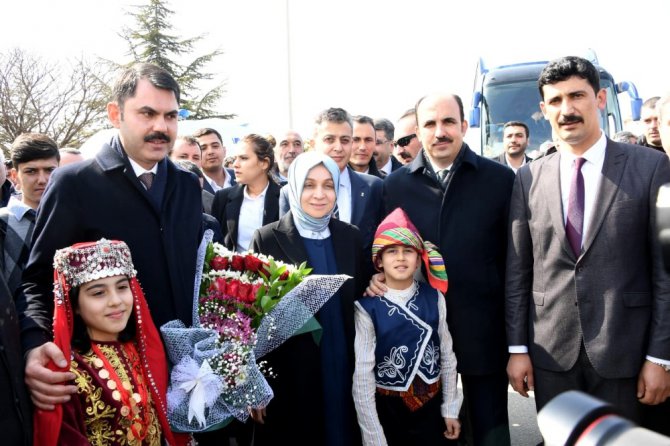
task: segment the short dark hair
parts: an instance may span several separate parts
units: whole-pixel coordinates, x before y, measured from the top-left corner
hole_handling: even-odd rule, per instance
[[[359,124],[368,124],[374,128],[374,123],[373,119],[367,116],[363,115],[357,115],[353,117],[352,116],[352,121],[355,122]]]
[[[205,179],[201,170],[196,164],[189,160],[183,159],[177,160],[172,160],[175,165],[183,170],[190,172],[196,175],[199,179]]]
[[[394,132],[395,128],[391,121],[387,119],[383,118],[379,118],[374,121],[374,126],[376,131],[383,131],[386,139],[390,141],[394,141]]]
[[[194,132],[192,136],[196,138],[196,139],[200,137],[212,134],[216,135],[219,140],[220,143],[223,144],[223,140],[220,133],[216,130],[212,128],[201,128]]]
[[[449,95],[458,103],[460,122],[463,123],[465,119],[463,103],[459,95],[453,93]],[[418,126],[418,112],[419,106],[422,102],[427,96],[423,96],[418,100],[414,109],[414,112],[416,120],[417,128]]]
[[[598,71],[592,63],[586,59],[575,56],[567,56],[551,61],[545,66],[540,75],[538,81],[539,92],[542,99],[544,99],[543,88],[545,85],[549,85],[564,81],[574,76],[587,80],[597,95],[600,89],[600,80]]]
[[[60,163],[60,153],[56,144],[53,140],[46,135],[38,133],[23,133],[16,138],[12,144],[11,149],[11,158],[13,167],[17,170],[20,164],[38,160],[55,158]]]
[[[259,160],[268,160],[268,168],[266,172],[271,178],[270,171],[274,164],[275,160],[273,147],[268,139],[258,134],[249,134],[242,139],[242,142],[249,144],[252,148]]]
[[[156,65],[148,63],[136,63],[125,69],[121,72],[113,86],[112,91],[112,101],[116,102],[122,110],[125,100],[135,95],[139,80],[144,79],[148,80],[153,86],[160,89],[169,90],[174,93],[177,103],[180,101],[180,89],[177,82],[168,71]]]
[[[332,107],[325,110],[318,114],[315,120],[315,124],[319,125],[324,122],[339,123],[347,123],[353,128],[352,120],[351,117],[347,111],[341,108],[336,108]]]
[[[529,129],[527,125],[524,122],[520,121],[510,121],[506,123],[505,123],[503,127],[503,133],[506,128],[514,126],[517,127],[523,127],[525,131],[526,137],[527,139],[529,136]]]
[[[91,340],[89,336],[86,324],[76,310],[78,306],[81,287],[77,286],[70,289],[69,293],[70,301],[72,307],[73,323],[71,342],[72,347],[81,354],[87,354],[91,349]],[[118,339],[119,342],[127,342],[133,340],[136,334],[135,313],[134,308],[125,327],[119,334]]]

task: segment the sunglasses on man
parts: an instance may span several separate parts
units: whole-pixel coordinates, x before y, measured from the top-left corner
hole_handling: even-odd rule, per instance
[[[410,144],[411,140],[416,137],[416,134],[411,134],[400,138],[396,141],[395,141],[394,145],[403,148]]]

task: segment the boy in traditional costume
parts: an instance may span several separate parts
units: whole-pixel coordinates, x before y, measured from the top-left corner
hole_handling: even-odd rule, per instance
[[[384,272],[388,291],[382,296],[364,297],[355,302],[355,349],[356,357],[353,393],[364,445],[442,445],[458,438],[460,431],[458,415],[462,399],[457,390],[456,359],[452,349],[452,339],[447,326],[445,296],[448,282],[443,259],[432,243],[423,240],[403,210],[398,208],[386,217],[376,231],[372,249],[373,263],[378,270]],[[424,263],[429,283],[416,282],[414,276],[422,259]]]
[[[66,403],[57,406],[54,411],[35,411],[35,445],[140,445],[185,444],[189,439],[182,435],[172,435],[166,416],[167,362],[160,336],[152,321],[144,295],[137,280],[129,249],[124,242],[101,240],[97,242],[80,243],[57,251],[54,258],[54,342],[71,361],[69,367],[60,370],[73,372],[78,392]],[[54,371],[59,368],[51,364]]]

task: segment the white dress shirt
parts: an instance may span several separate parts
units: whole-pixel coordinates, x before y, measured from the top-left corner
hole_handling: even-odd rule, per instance
[[[382,167],[379,170],[384,172],[387,176],[388,175],[392,172],[392,160],[390,156],[386,164]]]
[[[338,219],[347,223],[351,223],[352,213],[352,192],[350,174],[348,168],[346,168],[340,173],[339,184],[339,189],[337,198],[338,212]]]
[[[243,252],[249,249],[254,231],[263,226],[264,206],[265,197],[269,184],[269,182],[262,192],[257,197],[251,197],[248,193],[248,188],[245,184],[243,191],[244,196],[240,211],[238,218],[238,234],[236,244],[236,252]]]
[[[364,445],[386,445],[387,443],[377,412],[375,402],[376,385],[374,376],[376,337],[374,325],[369,315],[359,304],[355,304],[355,364],[353,392],[353,396]],[[462,397],[457,388],[456,356],[453,352],[452,338],[449,332],[446,320],[447,310],[444,296],[438,290],[438,311],[439,317],[438,334],[440,341],[440,378],[442,386],[443,402],[441,406],[441,417],[458,418]],[[407,303],[414,295],[418,285],[415,281],[409,288],[402,290],[388,289],[384,296],[390,301],[408,311]]]
[[[219,190],[227,188],[232,186],[232,182],[231,175],[227,172],[225,168],[223,170],[225,177],[224,183],[223,187],[218,185],[213,179],[209,177],[203,172],[203,176],[205,180],[206,181],[207,181],[214,191],[215,193]]]
[[[526,157],[524,153],[524,156],[523,156],[521,165],[518,167],[514,167],[511,163],[508,154],[505,154],[506,162],[507,166],[514,171],[515,175],[516,174],[518,170],[526,164]]]

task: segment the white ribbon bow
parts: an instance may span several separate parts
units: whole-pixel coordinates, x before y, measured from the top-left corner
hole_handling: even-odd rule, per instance
[[[205,410],[213,405],[223,390],[224,384],[221,377],[214,373],[207,360],[204,360],[199,367],[196,361],[187,356],[177,365],[173,371],[172,377],[174,385],[185,392],[190,395],[188,406],[188,416],[189,424],[195,416],[200,426],[204,427],[206,423]]]

